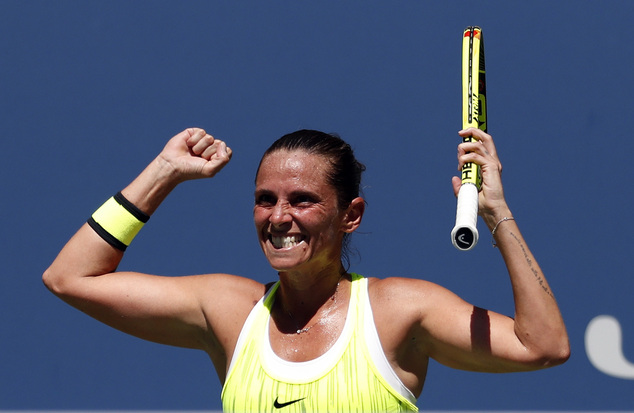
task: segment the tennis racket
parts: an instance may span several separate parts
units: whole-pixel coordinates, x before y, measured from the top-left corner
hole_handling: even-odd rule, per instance
[[[463,36],[462,55],[463,129],[474,127],[487,132],[485,66],[483,36],[481,28],[474,26],[465,28]],[[451,234],[452,242],[457,249],[465,251],[473,248],[478,242],[477,220],[478,212],[478,193],[481,188],[482,179],[479,165],[470,162],[463,165],[461,173],[462,183],[457,199],[456,222]],[[465,137],[462,142],[471,142],[475,140],[471,137]]]

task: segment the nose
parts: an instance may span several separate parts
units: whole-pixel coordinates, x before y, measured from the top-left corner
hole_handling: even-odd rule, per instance
[[[292,218],[291,217],[289,211],[289,207],[288,202],[278,201],[272,210],[270,218],[270,222],[275,225],[279,225],[290,222]]]

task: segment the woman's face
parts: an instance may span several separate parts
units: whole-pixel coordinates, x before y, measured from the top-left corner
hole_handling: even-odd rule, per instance
[[[279,150],[268,155],[263,159],[256,179],[254,219],[261,247],[271,266],[278,271],[299,271],[318,272],[333,266],[339,270],[342,239],[344,234],[342,224],[346,212],[338,208],[336,191],[327,181],[327,172],[330,165],[325,157],[300,150],[293,151]]]

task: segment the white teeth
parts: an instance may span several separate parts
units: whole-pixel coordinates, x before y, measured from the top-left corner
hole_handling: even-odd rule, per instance
[[[270,240],[275,248],[286,248],[291,247],[296,245],[302,241],[302,237],[298,236],[270,236]]]

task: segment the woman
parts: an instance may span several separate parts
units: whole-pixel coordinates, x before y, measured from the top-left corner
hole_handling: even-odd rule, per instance
[[[357,162],[349,146],[339,138],[316,131],[299,131],[280,138],[264,153],[256,177],[254,219],[261,248],[272,267],[279,273],[279,282],[268,286],[229,273],[179,277],[164,277],[135,273],[115,272],[125,249],[143,224],[177,184],[192,179],[214,177],[231,159],[231,149],[202,130],[191,128],[173,137],[161,153],[128,187],[101,207],[67,244],[43,276],[46,286],[62,299],[99,320],[125,332],[156,342],[204,350],[212,360],[223,386],[223,408],[228,411],[390,411],[416,410],[415,401],[423,388],[429,357],[453,368],[487,372],[505,372],[535,370],[563,363],[569,356],[568,336],[557,305],[543,274],[522,237],[502,194],[501,168],[491,136],[475,128],[458,132],[462,136],[473,136],[477,141],[458,145],[459,166],[472,161],[482,166],[483,186],[480,196],[480,214],[490,229],[507,266],[515,299],[515,319],[474,307],[442,287],[426,281],[400,278],[370,279],[348,272],[342,261],[348,236],[360,226],[366,204],[358,194],[363,165]],[[454,192],[458,191],[461,179],[453,177]]]

